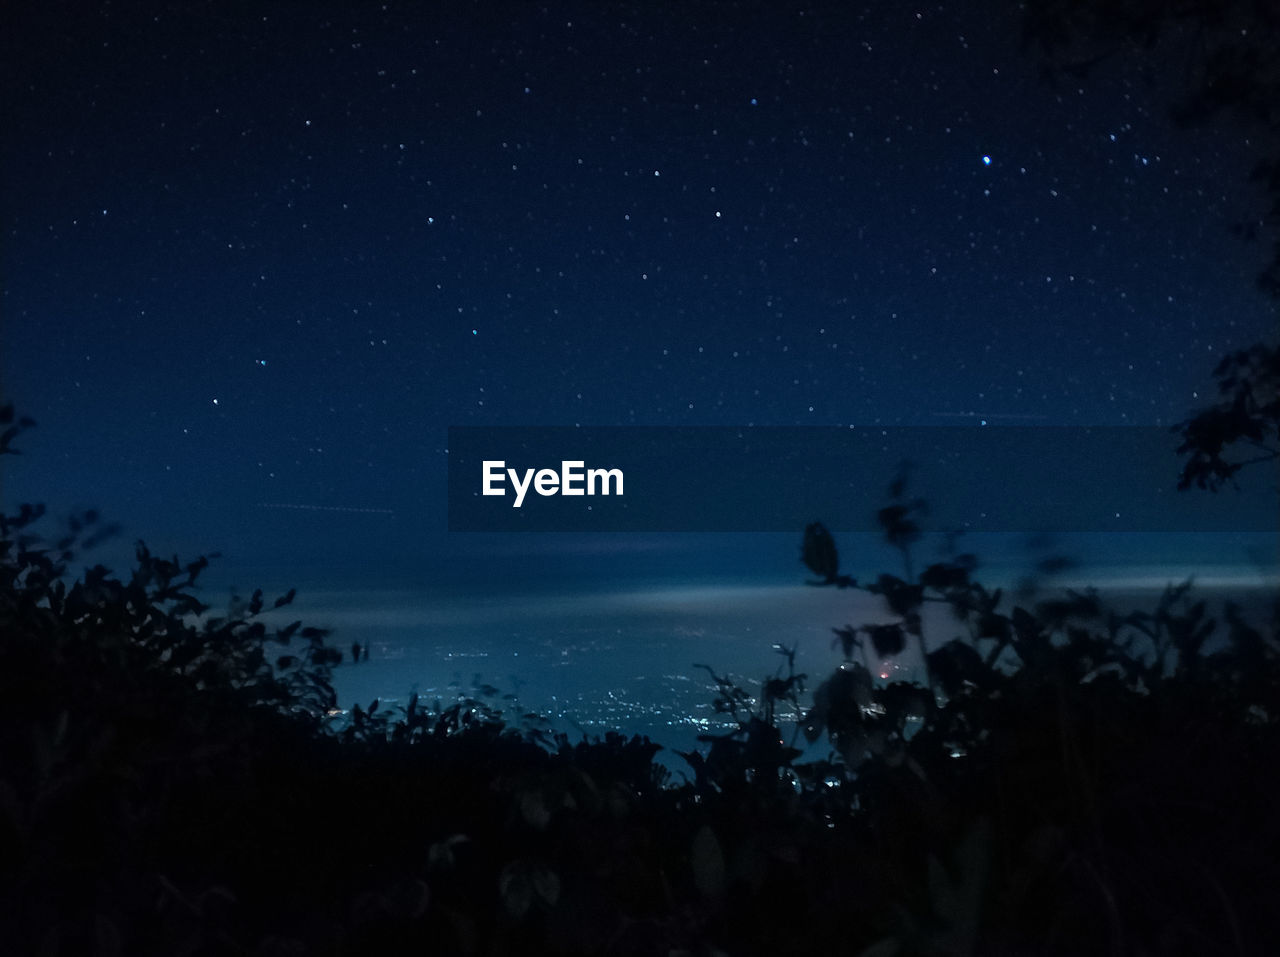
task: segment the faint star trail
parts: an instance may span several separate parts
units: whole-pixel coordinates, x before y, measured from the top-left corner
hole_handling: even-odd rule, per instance
[[[256,507],[266,509],[279,509],[305,511],[335,512],[369,514],[394,515],[394,510],[382,508],[364,507],[330,506],[295,503],[257,503]]]

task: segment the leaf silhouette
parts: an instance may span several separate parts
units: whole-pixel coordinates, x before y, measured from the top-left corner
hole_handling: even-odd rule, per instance
[[[905,636],[902,626],[895,624],[864,626],[867,633],[878,656],[883,658],[896,656],[902,652],[905,646]]]
[[[822,524],[815,522],[806,526],[802,544],[802,560],[807,567],[824,582],[834,581],[838,575],[839,567],[838,554],[834,540],[830,533]]]

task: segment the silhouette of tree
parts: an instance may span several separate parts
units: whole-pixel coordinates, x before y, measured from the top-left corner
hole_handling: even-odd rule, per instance
[[[1080,80],[1100,65],[1117,57],[1152,59],[1148,55],[1160,44],[1166,48],[1165,63],[1180,62],[1183,88],[1171,118],[1181,126],[1204,125],[1226,116],[1250,127],[1264,154],[1250,176],[1261,188],[1265,202],[1255,217],[1233,228],[1240,237],[1255,241],[1267,232],[1272,232],[1272,259],[1257,277],[1260,287],[1273,297],[1280,297],[1280,120],[1280,6],[1253,0],[1028,0],[1024,20],[1024,44],[1041,54],[1043,76],[1051,84],[1064,75]]]
[[[1213,371],[1218,383],[1219,401],[1174,428],[1183,440],[1177,451],[1186,458],[1178,483],[1180,490],[1193,486],[1216,491],[1225,483],[1235,484],[1235,475],[1245,467],[1276,461],[1280,456],[1280,346],[1260,344],[1228,354]]]
[[[1263,206],[1253,220],[1233,227],[1238,236],[1255,241],[1268,230],[1274,234],[1272,259],[1257,278],[1260,286],[1271,298],[1280,297],[1280,6],[1249,0],[1029,0],[1023,22],[1024,45],[1039,51],[1044,79],[1053,84],[1063,75],[1083,80],[1098,66],[1119,57],[1154,64],[1151,54],[1160,44],[1177,51],[1160,62],[1182,59],[1182,89],[1171,118],[1182,127],[1230,120],[1248,125],[1265,154],[1251,174],[1262,190]],[[1185,457],[1178,488],[1218,489],[1246,466],[1275,460],[1280,451],[1280,406],[1276,400],[1280,377],[1280,345],[1263,342],[1225,357],[1214,370],[1221,396],[1215,405],[1197,412],[1174,429],[1183,438],[1178,452]]]
[[[217,615],[198,597],[206,562],[159,558],[139,543],[134,566],[120,578],[101,566],[70,576],[75,558],[115,530],[92,510],[72,517],[51,541],[36,534],[45,509],[27,504],[0,518],[0,936],[11,953],[360,954],[386,951],[473,954],[865,953],[878,955],[1280,953],[1273,915],[1280,833],[1273,805],[1280,759],[1280,620],[1265,628],[1230,604],[1217,616],[1187,583],[1167,588],[1149,611],[1115,611],[1090,589],[1034,602],[982,584],[975,555],[919,562],[921,510],[899,477],[878,517],[885,538],[902,556],[900,573],[856,576],[842,567],[835,539],[819,522],[806,527],[800,556],[820,587],[861,590],[881,602],[876,620],[832,628],[844,662],[807,694],[794,647],[777,646],[783,664],[752,695],[709,667],[719,708],[737,727],[687,756],[695,779],[673,787],[649,740],[614,734],[573,743],[532,716],[518,729],[481,694],[428,705],[413,696],[404,708],[376,700],[336,721],[330,670],[345,659],[321,629],[267,623],[294,595],[268,602],[260,591]],[[1027,35],[1071,71],[1168,32],[1201,38],[1195,119],[1237,106],[1274,131],[1275,19],[1264,4],[1031,0]],[[1222,360],[1219,403],[1182,423],[1183,485],[1218,489],[1249,464],[1276,459],[1278,350],[1259,345]],[[919,651],[924,668],[916,680],[879,680],[867,661]],[[34,423],[0,406],[0,455]],[[1117,49],[1065,60],[1071,39],[1112,37]],[[931,605],[948,610],[944,625],[923,613]]]

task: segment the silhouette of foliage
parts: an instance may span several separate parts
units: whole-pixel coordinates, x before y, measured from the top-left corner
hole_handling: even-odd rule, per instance
[[[1040,51],[1043,77],[1051,84],[1064,75],[1077,82],[1118,56],[1152,70],[1156,63],[1176,64],[1184,87],[1171,118],[1181,126],[1202,126],[1227,115],[1253,130],[1266,153],[1256,164],[1251,175],[1267,199],[1258,215],[1233,227],[1237,236],[1254,241],[1267,229],[1274,234],[1271,260],[1258,276],[1258,285],[1272,297],[1280,297],[1280,160],[1280,24],[1276,5],[1248,0],[1032,0],[1026,5],[1023,23],[1024,45]],[[1165,56],[1159,61],[1151,53],[1162,46]]]
[[[0,406],[0,426],[4,426],[0,433],[0,455],[7,454],[21,454],[20,450],[13,447],[12,442],[22,433],[36,424],[34,420],[29,417],[17,417],[12,402]]]
[[[802,561],[818,577],[821,583],[834,582],[838,571],[839,562],[837,549],[833,537],[820,523],[812,523],[806,527],[802,544]]]
[[[711,669],[719,699],[739,724],[736,750],[714,748],[703,764],[692,754],[698,794],[742,797],[739,782],[794,781],[794,805],[855,842],[849,853],[881,877],[865,916],[880,936],[860,939],[868,954],[1174,952],[1180,941],[1194,939],[1197,952],[1267,953],[1278,944],[1261,888],[1280,887],[1280,872],[1257,848],[1280,834],[1269,804],[1277,779],[1280,731],[1273,703],[1280,688],[1280,600],[1268,635],[1228,603],[1219,621],[1186,582],[1168,587],[1149,611],[1114,612],[1095,591],[1069,591],[1024,607],[976,581],[978,562],[971,554],[952,555],[911,576],[912,558],[902,530],[909,513],[891,505],[879,513],[887,542],[902,550],[906,577],[883,574],[866,586],[840,568],[834,538],[817,522],[806,526],[802,554],[821,587],[855,588],[880,597],[888,620],[832,629],[846,662],[819,684],[797,721],[810,747],[809,754],[752,751],[751,742],[781,742],[785,735],[753,697]],[[908,649],[908,636],[919,639],[920,679],[877,682],[866,656],[893,657]],[[952,612],[938,637],[926,645],[924,605],[945,604]],[[832,748],[827,758],[812,760],[813,747],[825,740]],[[892,502],[905,500],[901,477],[889,489]],[[820,543],[824,561],[813,568],[811,543]]]
[[[1216,404],[1197,413],[1174,429],[1183,439],[1177,451],[1186,458],[1178,483],[1179,490],[1195,487],[1216,491],[1225,483],[1235,484],[1235,475],[1246,466],[1276,461],[1280,456],[1280,347],[1260,343],[1227,355],[1214,370],[1220,398]],[[1228,453],[1241,454],[1240,448],[1246,449],[1247,458],[1227,458]]]
[[[75,515],[48,542],[37,534],[45,509],[20,505],[0,526],[0,901],[0,937],[10,953],[345,955],[384,951],[498,955],[882,953],[886,955],[1280,953],[1272,909],[1280,878],[1280,821],[1273,810],[1280,756],[1280,602],[1268,623],[1238,604],[1216,611],[1186,582],[1168,587],[1147,609],[1113,609],[1096,590],[1008,592],[982,583],[979,559],[950,547],[934,561],[919,562],[921,502],[901,474],[878,516],[885,540],[902,555],[899,573],[845,571],[834,536],[816,521],[805,527],[800,555],[814,585],[872,595],[877,611],[831,630],[843,663],[815,683],[797,669],[798,645],[775,645],[780,664],[752,693],[708,665],[717,709],[732,725],[683,755],[693,776],[678,785],[657,761],[658,743],[617,733],[574,742],[487,685],[447,701],[370,702],[339,711],[331,682],[334,667],[362,667],[326,643],[328,632],[286,618],[294,591],[273,599],[259,590],[215,613],[198,592],[208,562],[160,558],[140,543],[126,576],[93,565],[74,578],[67,569],[112,527],[93,511]],[[1275,414],[1259,385],[1272,370],[1258,353],[1220,366],[1226,402],[1247,386],[1251,415]],[[887,680],[881,663],[897,659],[903,679]]]

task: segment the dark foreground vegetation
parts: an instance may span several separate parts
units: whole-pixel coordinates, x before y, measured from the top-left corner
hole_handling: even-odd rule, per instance
[[[1171,588],[1145,613],[1115,614],[1091,592],[1017,599],[981,585],[976,558],[954,553],[915,572],[915,502],[896,484],[880,524],[905,558],[904,571],[861,583],[841,566],[835,540],[817,523],[806,531],[802,556],[817,586],[866,589],[884,600],[880,621],[834,629],[846,663],[810,687],[785,648],[781,671],[749,691],[717,677],[717,702],[737,728],[688,758],[689,780],[675,783],[653,759],[658,745],[614,735],[588,743],[505,724],[480,700],[358,709],[336,724],[330,675],[341,659],[322,629],[264,624],[262,614],[291,600],[253,595],[222,613],[205,607],[196,587],[206,563],[162,559],[139,545],[135,566],[120,577],[99,566],[75,575],[81,555],[110,530],[93,512],[72,518],[64,534],[40,537],[38,505],[0,516],[0,954],[113,955],[613,954],[624,955],[1280,955],[1280,620],[1250,624],[1234,607],[1211,608],[1187,585]],[[1037,0],[1028,5],[1027,40],[1045,55],[1048,75],[1079,80],[1100,64],[1168,37],[1187,44],[1190,82],[1180,119],[1200,123],[1227,112],[1275,135],[1277,22],[1268,4]],[[1217,369],[1222,401],[1182,425],[1183,487],[1219,490],[1252,462],[1273,482],[1280,414],[1280,349],[1262,346],[1231,356]],[[1280,159],[1269,153],[1254,171],[1269,203],[1238,232],[1256,240],[1277,223]],[[866,661],[909,651],[925,655],[922,683],[877,683]],[[937,602],[955,611],[950,630],[926,634],[922,609]],[[0,409],[0,459],[29,424]],[[1280,245],[1259,282],[1280,296]],[[825,760],[801,762],[797,736],[825,745]]]
[[[290,602],[255,594],[219,615],[200,602],[196,585],[206,563],[160,559],[139,544],[135,567],[123,578],[97,566],[73,579],[68,568],[103,532],[96,514],[79,515],[57,541],[36,537],[42,509],[25,505],[0,523],[0,951],[52,955],[693,954],[1280,954],[1275,907],[1280,898],[1280,621],[1259,629],[1231,606],[1212,611],[1186,584],[1170,588],[1149,611],[1117,615],[1092,592],[1015,600],[978,582],[976,558],[953,553],[913,574],[917,504],[897,481],[879,521],[908,571],[861,584],[842,569],[834,539],[817,523],[806,529],[802,558],[820,586],[866,589],[884,601],[880,621],[834,629],[845,663],[807,692],[786,648],[780,671],[752,692],[717,678],[718,706],[737,726],[687,758],[691,774],[679,784],[653,759],[658,745],[617,735],[587,742],[503,724],[499,713],[474,700],[361,709],[335,725],[331,670],[342,660],[321,629],[263,624],[262,613]],[[1261,346],[1221,365],[1222,402],[1182,425],[1185,484],[1215,485],[1276,448],[1278,352]],[[912,651],[923,654],[925,681],[877,683],[866,661]],[[931,602],[953,610],[950,628],[926,634],[922,610]],[[26,426],[3,409],[2,453]],[[790,744],[804,735],[827,757],[806,763]]]

